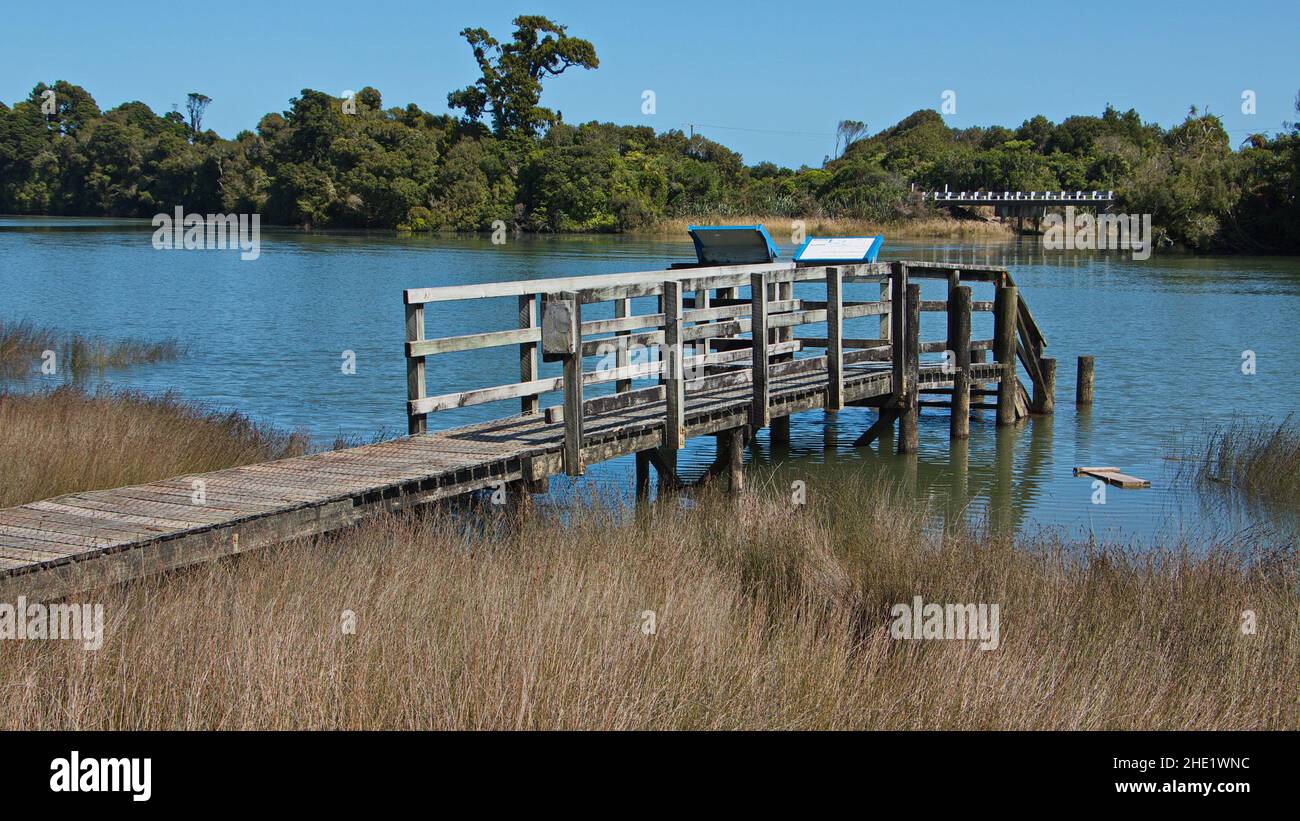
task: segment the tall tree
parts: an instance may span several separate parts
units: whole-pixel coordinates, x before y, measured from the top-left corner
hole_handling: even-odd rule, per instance
[[[186,108],[189,116],[189,123],[191,132],[195,137],[201,132],[203,116],[212,99],[207,96],[197,92],[190,92],[187,96]]]
[[[837,156],[842,156],[850,144],[866,135],[868,128],[866,122],[846,119],[839,122],[836,134],[836,148]]]
[[[516,132],[533,137],[543,127],[556,121],[556,114],[539,105],[544,77],[559,75],[573,66],[594,70],[599,64],[593,44],[586,40],[568,36],[566,27],[541,16],[527,15],[514,18],[515,29],[511,42],[502,45],[483,28],[466,28],[461,33],[471,47],[482,75],[473,85],[448,94],[448,107],[463,109],[468,120],[478,121],[486,114],[491,116],[494,133],[501,138]]]

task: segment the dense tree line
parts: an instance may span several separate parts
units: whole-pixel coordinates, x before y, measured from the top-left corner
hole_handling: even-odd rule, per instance
[[[497,221],[527,231],[612,231],[636,229],[670,217],[722,217],[749,214],[796,217],[845,217],[887,222],[927,215],[911,187],[977,190],[1115,189],[1127,211],[1153,214],[1157,241],[1203,251],[1300,252],[1300,128],[1292,125],[1274,138],[1257,134],[1236,148],[1216,116],[1192,110],[1182,124],[1167,130],[1109,107],[1099,116],[1074,116],[1056,124],[1039,115],[1017,127],[949,128],[936,111],[922,110],[871,136],[865,122],[841,122],[836,151],[820,167],[782,168],[771,163],[745,164],[739,154],[703,136],[594,122],[574,126],[540,104],[542,82],[571,68],[597,68],[595,48],[544,17],[517,17],[512,40],[501,44],[481,28],[463,31],[483,75],[476,84],[447,95],[452,114],[433,114],[413,105],[385,108],[379,91],[368,87],[345,100],[307,88],[281,113],[266,114],[255,129],[226,140],[201,125],[209,98],[192,92],[185,110],[159,115],[139,101],[102,111],[87,90],[64,81],[37,85],[26,100],[0,105],[0,213],[149,217],[181,205],[192,212],[260,212],[267,223],[311,227],[481,230]]]

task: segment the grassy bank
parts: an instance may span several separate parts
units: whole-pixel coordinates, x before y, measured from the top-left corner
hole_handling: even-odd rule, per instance
[[[13,378],[39,373],[49,350],[55,354],[53,362],[57,373],[66,373],[75,376],[82,373],[141,364],[153,364],[177,359],[184,353],[178,340],[171,339],[154,342],[130,338],[111,340],[74,333],[66,334],[28,322],[8,323],[0,321],[0,377]]]
[[[1252,496],[1270,502],[1295,505],[1300,502],[1300,428],[1291,415],[1277,425],[1259,424],[1240,419],[1209,434],[1196,463],[1196,478],[1201,481],[1230,485]]]
[[[1295,553],[1249,559],[1239,545],[1196,546],[1138,555],[1115,549],[1082,550],[1049,541],[1015,542],[972,534],[942,536],[924,528],[925,512],[883,485],[864,480],[828,486],[809,484],[807,506],[793,510],[784,494],[750,493],[737,501],[705,492],[689,506],[661,502],[649,516],[625,516],[598,502],[552,514],[536,510],[515,520],[487,512],[487,521],[444,513],[387,517],[323,540],[296,543],[104,591],[89,599],[104,604],[106,634],[102,649],[90,654],[74,642],[0,642],[0,684],[6,691],[5,728],[1297,728],[1300,721],[1294,683],[1300,675],[1300,573]],[[891,607],[917,596],[928,602],[999,604],[1000,645],[983,652],[975,641],[901,641],[890,637]],[[1243,636],[1238,625],[1245,608],[1258,614],[1258,633]]]
[[[887,239],[893,237],[950,239],[998,239],[1015,237],[1015,230],[1011,225],[997,221],[961,220],[946,218],[925,218],[893,223],[881,223],[843,218],[823,217],[804,218],[804,234],[810,236],[885,235]],[[794,218],[753,215],[737,215],[727,217],[707,216],[667,219],[634,233],[682,237],[690,225],[742,225],[763,224],[778,243],[789,243],[794,235]]]
[[[31,394],[0,393],[0,507],[10,506],[65,493],[149,482],[186,473],[206,471],[277,458],[303,451],[304,439],[256,425],[238,413],[212,413],[173,397],[151,397],[136,393],[103,391],[91,394],[73,386]]]

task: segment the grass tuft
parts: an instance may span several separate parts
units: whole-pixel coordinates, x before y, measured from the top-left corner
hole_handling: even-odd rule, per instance
[[[76,333],[65,335],[29,322],[7,323],[0,321],[0,378],[21,378],[40,371],[47,351],[54,351],[56,367],[74,378],[93,372],[142,364],[152,364],[177,360],[185,353],[183,347],[178,340],[170,339],[154,342],[130,338],[115,340],[108,340]]]

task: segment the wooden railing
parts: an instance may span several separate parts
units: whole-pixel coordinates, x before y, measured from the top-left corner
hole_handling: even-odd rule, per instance
[[[963,395],[968,404],[970,386],[955,385],[969,371],[971,356],[991,349],[1013,375],[1017,346],[1010,341],[1020,327],[1022,359],[1036,386],[1043,373],[1041,350],[1046,343],[1003,268],[960,268],[941,263],[885,262],[838,266],[796,266],[792,263],[675,269],[665,271],[414,289],[405,292],[409,433],[425,432],[429,413],[518,398],[522,414],[542,414],[540,397],[549,392],[563,391],[563,408],[547,408],[547,419],[565,424],[564,471],[574,475],[583,473],[584,420],[595,415],[664,400],[664,448],[679,449],[685,445],[687,398],[695,393],[744,384],[752,385],[751,427],[769,426],[771,380],[789,374],[826,372],[826,408],[836,410],[845,406],[845,368],[861,362],[891,362],[894,407],[899,408],[904,443],[914,436],[921,354],[947,351],[954,371],[954,418]],[[513,382],[459,392],[427,395],[424,360],[443,353],[517,345],[520,377]],[[517,328],[430,339],[425,336],[425,309],[428,304],[494,298],[516,300]],[[918,338],[922,311],[942,311],[950,315],[946,339],[923,342]],[[970,340],[971,311],[995,311],[1001,335],[987,340]],[[844,321],[867,316],[880,317],[879,337],[845,338]],[[947,301],[922,301],[911,279],[948,279]],[[845,300],[845,284],[879,284],[879,299]],[[795,284],[824,282],[824,301],[794,298]],[[999,388],[999,423],[1014,421],[1014,393]],[[994,285],[995,301],[973,301],[966,281]],[[603,302],[613,303],[614,318],[583,319],[584,308]],[[825,323],[826,337],[795,337],[797,326]],[[561,376],[540,377],[539,358],[564,364]],[[654,313],[633,314],[634,298],[658,297]],[[614,382],[614,393],[586,399],[583,388]],[[634,390],[633,380],[658,379],[658,384]],[[821,356],[796,356],[808,348],[825,349]],[[599,357],[596,369],[584,369],[584,359]]]

